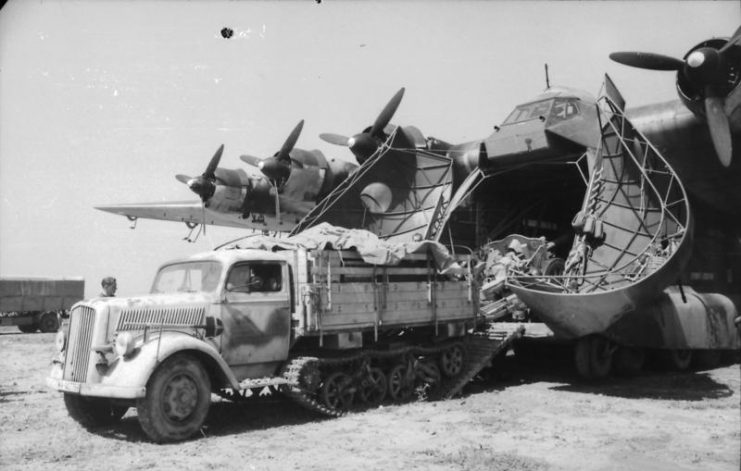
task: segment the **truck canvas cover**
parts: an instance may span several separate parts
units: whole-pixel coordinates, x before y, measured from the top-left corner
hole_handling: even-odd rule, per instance
[[[416,242],[393,243],[380,239],[373,233],[358,229],[348,229],[323,223],[288,238],[280,238],[265,236],[252,236],[228,245],[224,249],[260,249],[273,251],[287,249],[324,250],[328,249],[341,250],[356,250],[365,262],[374,265],[397,265],[410,254],[422,254],[429,251],[433,257],[439,274],[461,276],[465,274],[467,270],[460,266],[444,245],[438,242],[427,240]]]

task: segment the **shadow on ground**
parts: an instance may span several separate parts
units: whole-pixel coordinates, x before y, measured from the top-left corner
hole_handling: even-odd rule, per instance
[[[698,401],[728,397],[735,392],[729,385],[720,383],[713,379],[707,370],[693,369],[684,372],[670,371],[663,371],[653,363],[639,375],[632,377],[613,376],[600,380],[587,380],[579,377],[573,365],[571,350],[557,348],[535,361],[531,359],[517,359],[516,355],[497,359],[489,370],[484,370],[480,376],[465,388],[464,393],[471,394],[501,390],[513,386],[538,382],[557,383],[549,388],[556,391],[567,391],[625,398],[637,398],[688,401]],[[735,365],[741,376],[741,368],[737,359],[722,363],[719,367]]]
[[[298,425],[325,420],[327,419],[300,406],[284,396],[276,394],[271,396],[264,397],[250,398],[240,402],[220,401],[214,401],[211,405],[207,419],[199,434],[194,435],[193,439],[208,437],[235,435],[246,432],[269,429],[275,427]],[[88,429],[93,433],[110,438],[132,442],[150,442],[149,438],[143,432],[138,421],[135,408],[131,408],[120,422],[112,426],[99,427]]]

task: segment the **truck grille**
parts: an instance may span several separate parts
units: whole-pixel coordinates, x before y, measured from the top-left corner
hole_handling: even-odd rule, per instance
[[[162,308],[150,308],[128,309],[121,312],[116,330],[119,331],[126,331],[141,330],[146,327],[155,328],[161,327],[166,328],[191,327],[202,325],[204,323],[205,311],[205,307],[202,306],[198,307]]]
[[[70,318],[69,339],[67,343],[68,347],[65,359],[64,372],[63,379],[76,382],[85,382],[87,377],[95,316],[95,310],[87,306],[77,306],[71,313]]]

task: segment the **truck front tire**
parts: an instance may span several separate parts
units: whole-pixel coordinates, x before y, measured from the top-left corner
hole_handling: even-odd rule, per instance
[[[115,405],[108,399],[82,396],[64,393],[64,402],[70,416],[76,421],[86,428],[92,428],[102,426],[111,425],[119,421],[128,410],[126,406]]]
[[[145,433],[155,442],[172,442],[185,440],[200,430],[208,414],[210,403],[211,386],[209,377],[201,363],[189,354],[176,354],[163,362],[152,375],[147,384],[145,397],[137,400],[137,408],[140,425]]]

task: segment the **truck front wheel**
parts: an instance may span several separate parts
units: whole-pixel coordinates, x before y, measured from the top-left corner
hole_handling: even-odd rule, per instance
[[[64,402],[70,416],[76,421],[86,428],[91,428],[101,426],[111,425],[119,421],[127,411],[129,407],[118,405],[114,405],[109,399],[82,396],[71,394],[64,394]]]
[[[154,372],[147,383],[146,396],[137,400],[137,408],[140,425],[145,433],[156,442],[171,442],[185,440],[198,431],[205,421],[210,405],[211,386],[209,377],[200,362],[189,354],[177,354],[164,361]]]

